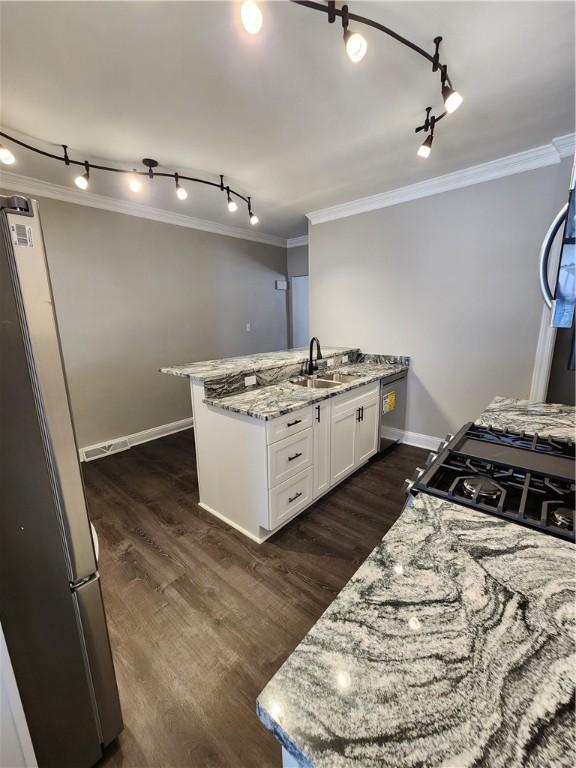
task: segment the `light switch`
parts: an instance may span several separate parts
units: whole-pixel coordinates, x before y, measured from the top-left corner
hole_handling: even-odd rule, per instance
[[[248,322],[245,327],[246,332],[251,332],[251,324],[252,323]]]

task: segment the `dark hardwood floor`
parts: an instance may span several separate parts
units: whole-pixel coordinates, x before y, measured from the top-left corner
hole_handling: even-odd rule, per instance
[[[118,743],[110,748],[101,766],[133,768],[280,768],[280,746],[259,722],[254,709],[257,695],[397,518],[405,501],[400,487],[426,453],[419,449],[399,445],[373,460],[262,545],[257,545],[199,508],[193,435],[189,430],[83,465],[90,512],[100,540],[100,569],[125,726]]]

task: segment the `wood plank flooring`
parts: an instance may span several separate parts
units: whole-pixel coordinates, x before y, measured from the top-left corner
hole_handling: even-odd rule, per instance
[[[189,430],[83,465],[90,512],[100,540],[100,570],[126,730],[99,765],[111,768],[281,768],[280,746],[258,721],[254,708],[257,695],[397,518],[405,501],[400,486],[424,457],[425,451],[400,445],[372,461],[265,543],[259,546],[199,508],[193,434]]]

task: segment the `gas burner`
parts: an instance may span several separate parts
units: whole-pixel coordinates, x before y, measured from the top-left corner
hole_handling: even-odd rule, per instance
[[[567,507],[565,501],[549,501],[544,505],[547,513],[548,522],[564,530],[570,531],[574,531],[574,526],[575,510]]]
[[[574,445],[572,441],[482,427],[469,423],[462,428],[456,436],[449,436],[413,482],[407,481],[406,487],[413,494],[423,491],[464,506],[562,538],[574,541],[576,521],[576,487],[574,481]]]
[[[499,496],[502,490],[498,484],[490,478],[483,475],[476,475],[478,476],[463,478],[462,481],[463,491],[469,498],[488,498],[493,499]]]
[[[574,511],[566,507],[560,507],[552,512],[552,517],[554,521],[559,527],[567,529],[572,530],[574,526]]]

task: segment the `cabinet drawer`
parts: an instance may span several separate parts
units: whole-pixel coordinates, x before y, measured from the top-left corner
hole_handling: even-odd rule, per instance
[[[270,444],[302,431],[312,426],[312,406],[306,407],[267,422],[267,443]]]
[[[313,432],[311,427],[301,432],[272,444],[268,448],[269,487],[272,488],[294,476],[312,464],[313,446]]]
[[[301,511],[313,501],[313,469],[310,467],[302,472],[273,489],[269,493],[269,506],[270,530],[274,529]]]

